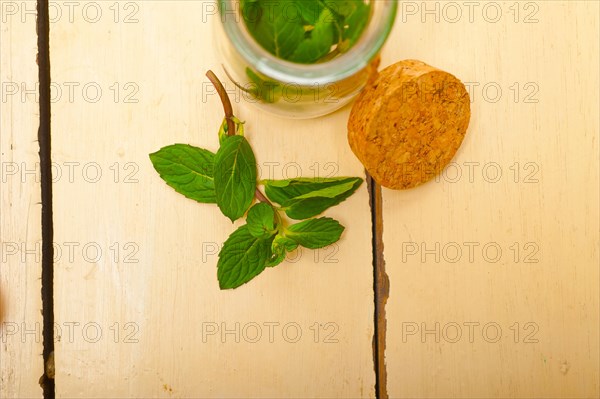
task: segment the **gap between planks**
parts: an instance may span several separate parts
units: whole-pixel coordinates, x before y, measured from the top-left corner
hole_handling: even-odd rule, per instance
[[[49,7],[48,0],[37,0],[37,22],[38,48],[37,61],[39,73],[39,100],[40,122],[38,134],[40,165],[41,197],[42,206],[41,210],[42,238],[42,266],[41,285],[43,328],[43,349],[44,373],[39,380],[45,399],[55,399],[55,386],[53,376],[49,369],[54,367],[53,363],[54,339],[54,311],[53,282],[54,270],[52,193],[51,148],[51,135],[50,128],[51,108],[50,85],[51,81],[50,72],[49,41]]]
[[[387,324],[386,317],[385,308],[389,294],[389,279],[385,269],[383,234],[383,208],[381,186],[376,183],[370,175],[366,171],[370,203],[372,222],[373,271],[374,275],[374,300],[375,304],[374,321],[373,352],[376,381],[375,389],[377,398],[382,399],[388,399],[387,388],[387,371],[385,361],[386,331]]]

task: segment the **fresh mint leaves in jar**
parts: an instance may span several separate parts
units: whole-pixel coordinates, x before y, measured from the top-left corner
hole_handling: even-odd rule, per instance
[[[271,113],[292,118],[311,118],[331,113],[348,103],[364,86],[373,70],[371,63],[376,59],[393,25],[397,7],[396,0],[221,0],[218,43],[225,70],[246,100]]]

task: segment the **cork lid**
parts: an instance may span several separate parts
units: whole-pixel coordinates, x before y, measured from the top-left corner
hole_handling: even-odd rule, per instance
[[[348,123],[348,139],[352,150],[375,180],[383,186],[393,189],[406,189],[418,186],[434,178],[454,157],[462,142],[469,124],[470,116],[470,101],[468,93],[462,82],[452,75],[417,60],[405,60],[385,68],[371,81],[358,97],[352,109]]]

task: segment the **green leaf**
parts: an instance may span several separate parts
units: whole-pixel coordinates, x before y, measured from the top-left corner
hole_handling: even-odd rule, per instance
[[[234,221],[243,216],[252,203],[256,187],[256,178],[257,174],[255,157],[247,140],[242,136],[235,135],[227,137],[218,151],[215,157],[214,172],[214,183],[216,194],[216,201],[223,214]]]
[[[266,103],[273,103],[279,100],[281,96],[282,89],[280,84],[274,81],[267,80],[262,78],[251,69],[247,67],[246,69],[246,73],[249,78],[256,86],[256,87],[249,90],[249,92],[259,99]]]
[[[210,151],[184,144],[175,144],[163,148],[156,152],[149,155],[151,161],[154,167],[164,181],[179,193],[189,198],[202,203],[216,203],[216,199],[213,172],[215,155]]]
[[[345,26],[343,35],[344,39],[348,41],[348,48],[355,44],[363,32],[368,22],[370,16],[371,6],[361,1],[357,1],[353,9],[351,11],[345,18]]]
[[[228,134],[229,126],[228,128],[227,118],[224,118],[219,130],[218,134],[219,140],[219,144],[222,145],[227,138]],[[246,123],[241,121],[234,116],[232,119],[235,125],[236,129],[235,134],[238,135],[244,136],[244,124]]]
[[[274,267],[280,264],[285,260],[287,253],[284,247],[280,246],[273,246],[272,244],[272,254],[270,258],[266,263],[266,267]]]
[[[279,251],[278,252],[274,252],[271,257],[266,264],[266,267],[274,267],[280,264],[285,260],[287,252],[282,248],[281,248],[277,250]]]
[[[219,130],[218,134],[219,140],[219,144],[222,145],[228,136],[228,127],[227,120],[228,119],[224,118]]]
[[[371,5],[366,3],[362,0],[319,0],[336,16],[336,20],[335,24],[342,36],[335,39],[340,43],[337,48],[340,52],[344,52],[354,45],[364,31],[370,17]]]
[[[325,218],[312,219],[301,222],[290,226],[286,231],[286,237],[293,240],[300,245],[307,248],[314,249],[322,248],[338,241],[345,228],[338,222],[332,218],[324,217]]]
[[[327,209],[340,203],[352,195],[362,183],[362,179],[354,177],[344,177],[342,178],[308,179],[305,178],[275,181],[271,180],[263,181],[265,188],[265,193],[270,200],[277,203],[282,206],[288,217],[299,220],[313,217],[321,213]]]
[[[251,235],[258,238],[267,238],[273,236],[277,230],[275,228],[275,211],[269,204],[263,203],[258,203],[250,208],[246,219]]]
[[[310,33],[309,37],[300,43],[288,59],[291,61],[301,63],[314,63],[326,55],[330,52],[335,40],[334,33],[334,17],[330,9],[324,8]]]
[[[325,6],[321,2],[314,0],[296,0],[292,2],[302,17],[307,24],[312,25],[316,24]]]
[[[300,43],[304,40],[305,36],[304,21],[300,18],[296,18],[292,15],[289,17],[283,14],[286,8],[286,2],[268,1],[260,1],[256,2],[244,4],[243,15],[247,26],[250,33],[259,44],[268,51],[278,57],[285,59],[289,57]]]
[[[299,244],[295,241],[286,236],[279,235],[278,234],[273,242],[273,248],[279,247],[283,248],[288,252],[294,251],[297,248]]]
[[[273,241],[271,248],[272,252],[271,259],[267,263],[267,267],[273,267],[281,263],[286,257],[287,252],[290,252],[294,250],[298,247],[298,243],[291,239],[284,236],[278,234]]]
[[[274,239],[263,239],[252,236],[247,225],[243,225],[236,230],[225,242],[219,254],[219,259],[217,265],[217,275],[219,283],[221,289],[225,289],[236,288],[246,283],[258,275],[265,269],[267,262],[271,257],[271,244]]]
[[[334,198],[340,195],[349,191],[354,187],[355,181],[351,180],[350,181],[343,183],[329,186],[324,188],[309,192],[294,198],[297,200],[306,199],[319,197],[326,198]]]
[[[345,18],[353,14],[360,5],[366,5],[363,0],[318,0],[322,3],[338,17]]]

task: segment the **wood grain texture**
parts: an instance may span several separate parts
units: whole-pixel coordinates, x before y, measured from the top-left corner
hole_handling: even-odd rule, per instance
[[[598,208],[599,10],[597,1],[542,1],[536,2],[477,2],[470,22],[468,8],[458,2],[463,17],[456,22],[456,13],[443,2],[405,2],[383,59],[383,66],[402,59],[418,59],[452,73],[471,86],[472,119],[465,141],[454,161],[437,180],[410,191],[383,191],[385,261],[390,280],[390,295],[386,311],[388,328],[386,357],[389,395],[394,398],[468,398],[599,397],[599,337]],[[425,5],[434,14],[423,14]],[[498,20],[494,13],[499,8],[502,14]]]
[[[63,96],[53,107],[53,160],[62,166],[63,177],[54,184],[55,240],[63,245],[63,257],[55,263],[55,317],[63,332],[55,350],[57,397],[374,397],[375,378],[372,349],[374,305],[370,214],[366,184],[350,199],[326,213],[348,227],[338,247],[317,251],[302,251],[300,258],[267,271],[236,291],[220,291],[216,277],[217,248],[235,228],[214,205],[198,204],[179,195],[161,181],[148,159],[148,154],[178,141],[217,150],[217,132],[223,116],[220,102],[204,75],[209,68],[224,77],[212,43],[222,39],[212,37],[214,15],[202,22],[204,2],[176,1],[129,2],[137,7],[123,10],[117,24],[109,3],[101,2],[103,18],[94,24],[81,19],[56,23],[51,30],[52,80],[63,89]],[[246,124],[246,134],[255,150],[262,178],[326,175],[363,175],[362,165],[353,157],[346,142],[345,125],[349,109],[319,120],[294,122],[265,115],[232,92],[235,111]],[[68,259],[64,243],[77,242],[73,260]],[[67,82],[77,82],[73,102],[64,87]],[[68,340],[68,323],[78,323],[73,339]],[[102,89],[101,98],[92,103],[94,84]],[[67,162],[76,162],[73,179],[68,178]],[[132,12],[136,22],[123,23],[122,18]],[[81,92],[87,83],[90,91],[86,100]]]
[[[39,123],[37,92],[38,71],[36,63],[37,47],[35,1],[11,2],[2,1],[0,7],[2,12],[0,22],[0,77],[1,91],[0,114],[0,398],[22,397],[35,398],[43,397],[38,381],[43,373],[41,295],[41,217],[37,134]]]

